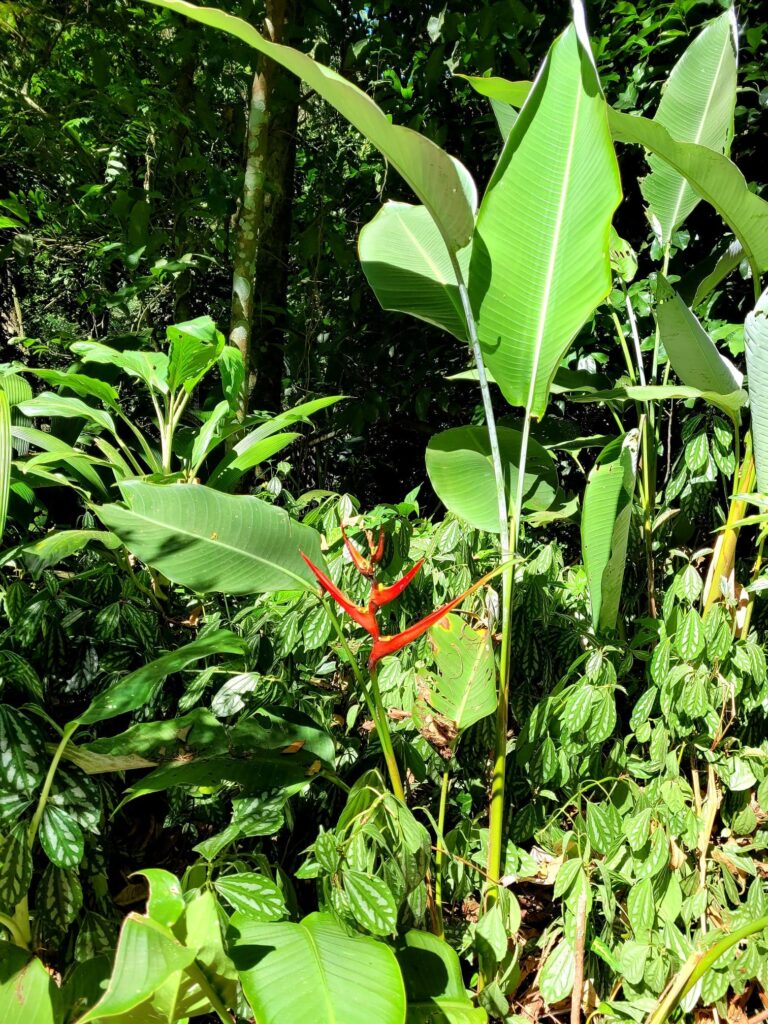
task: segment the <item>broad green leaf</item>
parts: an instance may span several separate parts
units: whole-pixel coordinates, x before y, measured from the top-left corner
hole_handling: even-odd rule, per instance
[[[208,316],[202,316],[197,319],[170,326],[165,331],[170,344],[168,359],[168,385],[171,391],[175,391],[182,387],[190,393],[209,369],[216,363],[226,342],[222,333],[218,332],[212,319]]]
[[[450,429],[432,437],[426,451],[426,466],[430,481],[439,498],[447,508],[476,528],[499,534],[500,528],[489,437],[486,427],[469,426]],[[555,463],[548,451],[531,438],[529,439],[523,486],[523,509],[545,511],[554,501],[557,490]],[[519,431],[499,426],[497,430],[502,463],[510,501],[514,498],[517,489],[522,437]]]
[[[279,920],[286,916],[285,900],[281,891],[271,879],[253,872],[243,872],[220,876],[214,882],[215,889],[234,909],[248,916],[249,920],[265,922]]]
[[[251,496],[221,494],[207,487],[186,484],[160,485],[131,481],[121,485],[129,507],[110,505],[97,508],[97,514],[135,555],[164,573],[170,580],[202,593],[223,591],[233,595],[284,590],[312,590],[316,581],[300,555],[303,551],[318,567],[324,564],[318,532],[291,519],[285,511]]]
[[[118,395],[116,389],[106,382],[80,373],[49,369],[29,369],[31,373],[50,384],[68,389],[74,392],[82,398],[94,397],[112,409],[118,409]]]
[[[404,312],[442,328],[463,342],[469,340],[454,267],[442,236],[430,213],[425,207],[389,201],[362,230],[359,239],[359,255],[362,269],[382,308]],[[471,246],[466,246],[457,256],[465,281],[468,274]]]
[[[705,275],[696,281],[695,292],[691,300],[691,306],[696,306],[706,298],[729,273],[744,261],[745,256],[741,243],[734,238],[721,253],[712,267]],[[682,283],[687,283],[687,276]]]
[[[590,474],[585,491],[581,526],[582,548],[590,594],[593,627],[608,630],[615,629],[618,615],[625,565],[636,473],[639,438],[637,431],[631,431],[623,438],[617,438],[603,450]]]
[[[458,955],[447,942],[428,932],[412,930],[405,934],[399,942],[396,951],[406,989],[408,1005],[407,1024],[483,1024],[488,1019],[485,1010],[473,1006],[471,999],[467,995]]]
[[[543,998],[550,1005],[560,1002],[569,995],[573,987],[575,970],[575,955],[569,943],[564,938],[549,955],[539,974],[539,985]]]
[[[82,907],[83,901],[82,888],[76,871],[69,869],[60,869],[50,863],[41,876],[35,895],[35,908],[40,919],[58,932],[64,932],[75,920]]]
[[[745,321],[746,360],[747,366],[753,446],[758,488],[763,493],[768,492],[768,288],[761,296],[753,311],[748,314]]]
[[[433,710],[454,724],[457,730],[461,731],[494,712],[497,703],[495,661],[491,637],[486,629],[475,629],[458,615],[449,614],[429,631],[429,639],[438,673],[429,677],[427,699]]]
[[[30,957],[29,952],[3,942],[0,946],[0,1014],[4,1024],[61,1024],[61,996],[53,978],[40,959]]]
[[[148,918],[130,913],[123,923],[116,953],[115,962],[106,992],[95,1006],[80,1018],[79,1024],[117,1017],[129,1011],[150,997],[175,973],[183,970],[193,962],[195,955],[194,950],[183,947],[167,929]]]
[[[657,277],[657,320],[660,337],[673,368],[683,384],[707,392],[728,395],[742,388],[743,376],[719,351],[696,317],[661,274]]]
[[[737,33],[734,10],[730,9],[712,22],[696,37],[673,68],[663,88],[660,103],[652,121],[663,126],[674,140],[702,145],[721,154],[728,151],[732,135],[737,83]],[[658,157],[651,154],[648,161],[653,171],[641,183],[642,193],[648,203],[651,222],[662,244],[669,243],[675,230],[681,225],[701,199],[683,176]]]
[[[308,55],[287,46],[271,42],[245,21],[220,10],[196,6],[184,0],[150,0],[155,4],[188,16],[202,23],[225,31],[235,36],[295,74],[329,103],[373,144],[410,186],[438,224],[447,245],[456,252],[470,241],[473,228],[472,210],[465,196],[460,173],[451,157],[423,135],[393,123],[368,95],[334,71],[315,61]]]
[[[228,630],[218,630],[170,652],[150,662],[114,683],[94,699],[88,708],[77,720],[82,724],[93,724],[137,709],[149,701],[165,678],[169,675],[180,671],[203,658],[224,654],[243,654],[243,641]]]
[[[120,540],[114,535],[105,531],[90,529],[52,531],[42,539],[24,547],[19,552],[19,557],[36,580],[44,570],[79,552],[92,543],[100,543],[110,551],[120,547]]]
[[[200,428],[194,440],[190,456],[190,464],[193,474],[197,475],[200,466],[206,457],[217,445],[223,438],[217,436],[217,430],[222,421],[230,416],[230,406],[228,401],[222,400],[212,411]]]
[[[116,431],[114,422],[110,414],[100,409],[96,409],[77,398],[59,395],[52,392],[43,392],[30,400],[20,403],[17,407],[22,414],[31,417],[55,418],[55,417],[84,419],[108,431],[114,435]]]
[[[612,283],[609,252],[611,218],[621,198],[619,175],[597,74],[582,26],[572,25],[556,40],[512,129],[481,204],[473,244],[469,280],[470,295],[486,363],[507,400],[540,419],[546,408],[551,384],[562,357],[593,310],[608,294]],[[579,23],[584,11],[578,7]]]
[[[32,880],[32,858],[27,835],[28,823],[23,820],[17,823],[4,838],[0,839],[0,905],[6,913],[13,913],[16,906],[26,894]]]
[[[10,404],[7,394],[0,384],[0,541],[4,535],[9,503],[11,487],[11,468],[13,452],[12,447],[11,420]]]
[[[374,939],[350,934],[328,914],[314,913],[297,923],[282,922],[264,923],[248,920],[247,915],[237,914],[233,917],[229,938],[232,958],[239,972],[246,998],[260,1024],[361,1024],[368,1021],[378,1024],[406,1024],[406,997],[400,969],[391,948]]]
[[[373,934],[382,936],[395,934],[397,927],[397,906],[389,887],[385,881],[372,875],[346,868],[343,874],[343,889],[348,898],[351,912],[360,925]]]
[[[768,202],[749,190],[746,180],[737,167],[723,154],[694,143],[676,141],[662,125],[647,118],[618,112],[609,108],[608,116],[612,134],[617,141],[641,145],[664,161],[687,180],[695,192],[713,206],[737,237],[757,279],[762,271],[768,268]]]
[[[155,868],[143,870],[133,873],[144,877],[147,881],[149,888],[146,912],[147,916],[162,926],[170,928],[176,923],[184,911],[185,904],[179,879],[172,873],[163,869]]]
[[[80,864],[84,851],[84,839],[82,831],[76,820],[64,810],[48,802],[45,808],[40,823],[39,836],[41,845],[52,864],[60,868],[75,868]]]
[[[120,351],[98,342],[75,342],[70,349],[84,361],[116,366],[132,376],[139,378],[149,387],[162,393],[168,393],[168,355],[161,352],[139,351]]]

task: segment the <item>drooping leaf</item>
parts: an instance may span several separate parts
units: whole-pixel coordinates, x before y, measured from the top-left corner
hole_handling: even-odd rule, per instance
[[[768,202],[749,190],[746,180],[735,164],[722,154],[696,143],[676,141],[662,125],[647,118],[621,113],[609,108],[609,120],[612,134],[617,141],[641,145],[660,158],[688,181],[694,191],[714,207],[739,240],[756,278],[768,267]]]
[[[673,68],[665,85],[653,121],[663,126],[674,141],[698,144],[719,153],[727,152],[733,132],[733,120],[736,98],[737,72],[737,46],[735,16],[732,8],[710,23],[691,43]],[[641,183],[641,190],[648,204],[651,222],[662,244],[669,243],[675,230],[681,225],[700,200],[699,196],[684,177],[661,158],[653,154],[648,158],[652,171]]]
[[[95,398],[112,409],[118,409],[118,395],[116,389],[105,381],[84,374],[51,369],[42,369],[36,368],[29,371],[49,384],[71,390],[82,398]]]
[[[634,490],[639,439],[637,431],[632,431],[623,438],[618,438],[604,449],[590,474],[585,492],[581,526],[582,550],[588,581],[594,627],[609,630],[615,629],[624,573]]]
[[[114,435],[116,430],[113,418],[109,413],[89,405],[80,399],[68,396],[64,396],[51,392],[43,392],[30,400],[20,403],[17,407],[25,416],[51,418],[56,417],[84,419],[91,422]]]
[[[472,210],[465,196],[459,171],[451,157],[423,135],[393,123],[368,95],[334,71],[315,61],[308,55],[287,46],[271,42],[245,21],[220,10],[196,6],[184,0],[149,0],[159,6],[165,7],[235,36],[295,74],[335,108],[379,150],[410,186],[438,224],[447,245],[457,252],[469,242],[473,228]]]
[[[621,197],[619,175],[598,78],[582,24],[574,24],[556,40],[513,127],[480,206],[470,264],[469,287],[484,359],[507,400],[540,418],[546,409],[550,385],[560,362],[580,328],[611,287],[609,247],[611,219]],[[578,23],[584,18],[580,5]]]
[[[84,361],[116,366],[132,376],[139,378],[149,387],[164,394],[168,392],[168,357],[166,353],[143,350],[139,351],[120,351],[98,342],[75,342],[70,349]]]
[[[471,426],[450,429],[432,437],[426,450],[426,465],[431,484],[444,506],[476,528],[499,534],[500,528],[488,428]],[[524,479],[523,509],[544,511],[553,503],[557,490],[556,470],[551,454],[533,439],[529,439]],[[509,499],[513,499],[517,488],[522,439],[519,431],[499,426],[497,433]]]
[[[400,969],[391,948],[374,939],[349,934],[328,914],[314,913],[297,923],[284,922],[262,923],[249,920],[245,914],[235,914],[230,931],[231,955],[240,975],[246,998],[260,1024],[362,1024],[366,1021],[375,1021],[379,1024],[404,1024],[406,1017],[406,997]]]
[[[753,311],[748,314],[745,321],[745,337],[752,434],[758,489],[764,493],[768,490],[768,289],[761,296]]]
[[[120,547],[120,540],[114,535],[106,531],[87,529],[54,531],[37,541],[22,548],[18,556],[35,579],[39,578],[44,570],[79,552],[92,543],[99,543],[110,551]]]
[[[660,337],[675,372],[683,384],[704,391],[727,395],[739,390],[743,382],[743,376],[730,361],[719,353],[714,343],[696,317],[661,274],[657,280],[657,319]]]
[[[739,412],[747,402],[747,393],[743,389],[726,394],[710,391],[702,391],[697,388],[683,385],[631,385],[614,389],[572,396],[572,400],[578,402],[594,402],[616,400],[651,401],[662,401],[678,399],[687,400],[701,399],[720,409],[733,419],[738,416]]]
[[[466,321],[462,306],[455,272],[447,247],[430,213],[425,207],[389,201],[362,230],[359,240],[359,253],[362,269],[382,308],[408,313],[444,329],[460,340],[466,341],[468,337]],[[465,281],[468,274],[471,246],[467,246],[457,255]]]
[[[167,870],[156,868],[151,868],[134,873],[144,877],[147,881],[149,888],[149,894],[147,902],[147,916],[164,927],[171,928],[178,920],[184,911],[185,903],[180,882],[176,876]]]
[[[429,638],[438,674],[429,676],[429,692],[427,699],[434,711],[450,721],[458,731],[462,731],[483,718],[493,713],[496,707],[496,672],[492,641],[487,630],[474,628],[456,614],[449,614],[429,631]]]
[[[289,589],[313,589],[314,578],[301,557],[302,550],[315,564],[323,565],[319,535],[312,529],[295,522],[281,509],[247,495],[225,495],[203,486],[176,484],[164,486],[132,481],[121,485],[130,507],[110,505],[96,509],[100,519],[143,561],[157,568],[173,581],[199,592],[224,591],[235,595]]]
[[[224,654],[242,654],[243,642],[234,634],[227,630],[218,630],[170,652],[150,662],[114,683],[95,698],[78,720],[81,724],[90,724],[108,719],[127,712],[135,710],[150,700],[163,680],[168,676],[203,658]]]

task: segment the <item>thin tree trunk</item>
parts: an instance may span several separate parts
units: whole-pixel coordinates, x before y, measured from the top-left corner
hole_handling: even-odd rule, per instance
[[[254,376],[257,369],[253,340],[257,258],[265,230],[265,204],[270,142],[270,122],[273,116],[272,103],[275,82],[280,69],[268,58],[260,57],[251,87],[247,132],[245,176],[236,228],[231,315],[230,342],[241,351],[246,372],[241,404],[241,416],[247,413],[250,393],[255,383]],[[267,0],[264,33],[274,41],[280,42],[285,27],[287,0]]]

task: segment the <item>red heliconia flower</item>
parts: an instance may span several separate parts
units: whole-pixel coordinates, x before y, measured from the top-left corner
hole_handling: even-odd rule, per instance
[[[380,659],[396,652],[420,637],[468,596],[498,574],[498,568],[487,574],[473,584],[463,593],[404,630],[392,636],[381,636],[376,616],[380,607],[393,600],[409,585],[423,564],[423,560],[418,561],[400,580],[387,587],[372,582],[370,602],[367,609],[355,604],[347,598],[330,578],[313,564],[302,551],[302,557],[321,585],[350,617],[360,625],[373,637],[374,643],[368,662],[369,669],[373,669]]]
[[[363,575],[369,579],[373,579],[374,573],[372,562],[373,560],[366,559],[359,551],[356,546],[352,543],[347,535],[343,526],[341,526],[341,531],[345,545],[357,570]]]
[[[379,629],[375,614],[375,609],[370,607],[366,608],[357,605],[349,599],[343,593],[329,577],[313,564],[305,554],[301,552],[302,557],[322,587],[352,619],[360,625],[375,639],[379,636]]]
[[[379,537],[375,549],[372,540],[372,535],[370,531],[366,531],[371,554],[370,559],[373,564],[377,564],[380,563],[384,553],[386,539],[384,530],[382,529],[379,533]]]
[[[375,582],[372,586],[370,602],[378,609],[389,603],[400,595],[412,581],[420,569],[423,563],[423,559],[420,559],[401,579],[390,585],[386,586]]]

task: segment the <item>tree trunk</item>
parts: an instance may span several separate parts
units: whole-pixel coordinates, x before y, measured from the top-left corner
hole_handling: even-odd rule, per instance
[[[247,133],[245,176],[235,235],[230,341],[242,354],[246,373],[241,405],[241,416],[247,413],[251,394],[261,373],[260,357],[265,349],[254,344],[254,312],[259,309],[257,326],[261,326],[267,314],[266,304],[273,301],[272,295],[261,291],[257,277],[257,264],[264,270],[269,234],[280,223],[284,235],[285,206],[290,227],[290,184],[282,177],[286,170],[286,157],[279,158],[281,147],[289,153],[291,180],[293,157],[281,141],[287,133],[293,146],[294,131],[287,132],[282,120],[285,110],[280,98],[287,74],[268,58],[260,57],[251,87]],[[274,41],[281,41],[294,0],[268,0],[264,33]],[[285,264],[287,239],[272,252]],[[277,377],[278,405],[280,373]],[[281,294],[284,307],[285,283]],[[271,270],[264,275],[267,280],[272,276]],[[281,177],[275,185],[275,173]],[[262,250],[266,255],[260,260]],[[274,389],[274,379],[269,389]]]

